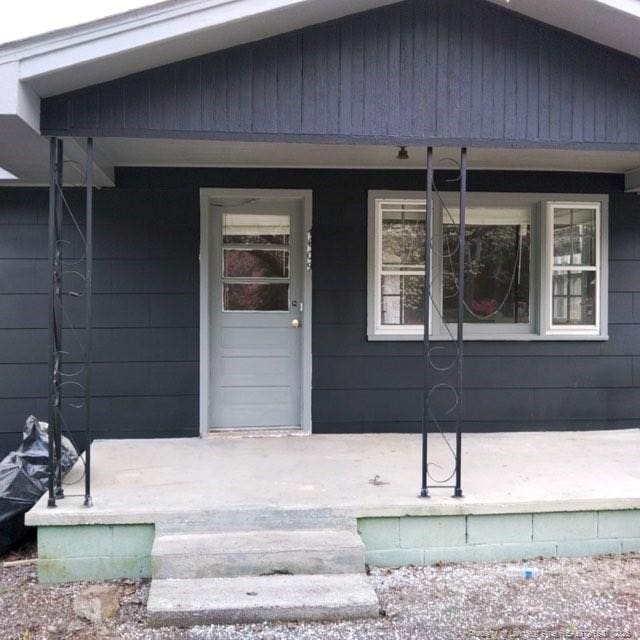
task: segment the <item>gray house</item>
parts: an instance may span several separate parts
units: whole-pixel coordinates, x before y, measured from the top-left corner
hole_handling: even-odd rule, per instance
[[[83,448],[93,439],[204,437],[215,430],[242,429],[324,434],[418,433],[427,426],[444,433],[610,430],[637,427],[640,416],[637,370],[640,354],[640,10],[630,2],[509,0],[263,0],[173,0],[112,18],[0,46],[0,450],[5,453],[16,443],[25,415],[49,416]],[[55,525],[60,515],[41,515],[33,523]],[[91,372],[81,384],[59,376]]]

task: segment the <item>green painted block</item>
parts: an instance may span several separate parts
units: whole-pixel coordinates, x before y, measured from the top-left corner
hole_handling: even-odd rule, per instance
[[[508,543],[486,544],[467,545],[463,547],[445,547],[438,549],[425,549],[425,564],[433,564],[437,562],[487,562],[527,560],[539,557],[554,557],[556,553],[556,543]]]
[[[622,553],[640,552],[640,538],[634,538],[632,539],[622,539],[621,541],[622,549]]]
[[[38,573],[40,582],[65,582],[83,580],[96,580],[145,577],[151,575],[150,556],[154,538],[154,525],[98,525],[46,526],[38,528]]]
[[[53,559],[95,556],[111,556],[113,534],[111,526],[103,525],[92,525],[90,526],[47,526],[38,528],[38,554],[40,559]]]
[[[640,538],[640,510],[629,510],[625,511],[602,511],[598,513],[598,537],[602,539],[613,538]]]
[[[533,541],[573,541],[598,539],[598,516],[597,512],[560,512],[556,513],[533,513]]]
[[[151,562],[150,557],[145,557],[118,558],[110,557],[97,557],[50,559],[39,561],[38,566],[38,578],[40,583],[54,583],[84,581],[96,581],[127,578],[137,579],[151,576]]]
[[[399,521],[400,548],[426,548],[461,545],[466,543],[466,525],[465,516],[425,516],[423,517],[402,517]]]
[[[155,529],[153,525],[147,524],[142,524],[138,525],[129,525],[113,526],[112,556],[117,557],[133,557],[143,555],[150,555],[155,536]]]
[[[424,551],[421,549],[401,549],[380,550],[366,551],[365,556],[365,561],[368,566],[387,567],[394,568],[411,565],[417,565],[419,566],[423,564]]]
[[[520,543],[526,543],[532,541],[532,514],[505,514],[503,515],[468,515],[467,520],[467,544]]]
[[[622,550],[622,544],[620,540],[603,540],[594,539],[590,540],[571,540],[559,541],[557,545],[558,549],[558,556],[563,557],[584,557],[611,554],[619,554]]]
[[[358,532],[361,537],[366,549],[371,550],[395,549],[399,547],[399,518],[366,518],[358,520]]]

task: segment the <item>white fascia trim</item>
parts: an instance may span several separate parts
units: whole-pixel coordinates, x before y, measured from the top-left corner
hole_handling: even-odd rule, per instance
[[[628,192],[640,192],[640,167],[638,167],[625,173],[625,190]]]
[[[640,0],[597,0],[595,1],[622,12],[639,17],[640,17]]]
[[[30,127],[39,133],[40,117],[40,97],[29,87],[19,80],[19,64],[15,62],[0,64],[0,115],[17,116],[26,122]]]
[[[56,72],[99,60],[104,60],[140,49],[178,39],[184,40],[184,58],[190,57],[296,29],[308,25],[395,2],[396,0],[351,0],[347,3],[342,0],[184,0],[180,2],[174,0],[163,4],[40,36],[0,47],[0,64],[4,61],[20,61],[20,79],[27,82]],[[227,32],[223,38],[206,38],[206,49],[202,43],[191,43],[189,36],[231,28],[233,24],[238,28],[238,34]],[[95,82],[111,79],[105,67],[105,77],[96,77]],[[135,68],[136,60],[131,59],[132,73],[147,67]],[[239,23],[252,26],[243,32]],[[173,61],[159,59],[157,66]],[[115,77],[121,75],[122,68],[117,68]],[[70,90],[63,86],[62,91]],[[268,15],[271,19],[265,22]]]

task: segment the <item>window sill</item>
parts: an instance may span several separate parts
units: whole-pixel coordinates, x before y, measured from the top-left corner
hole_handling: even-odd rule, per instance
[[[549,335],[527,334],[518,334],[474,335],[465,334],[464,339],[465,342],[481,341],[504,342],[510,341],[529,342],[579,341],[584,342],[596,341],[597,342],[609,341],[609,336],[600,334],[555,334]],[[369,342],[388,341],[404,342],[405,341],[423,342],[423,334],[384,334],[369,334],[367,337]],[[429,338],[430,342],[437,342],[452,341],[451,337],[447,335],[436,335]]]

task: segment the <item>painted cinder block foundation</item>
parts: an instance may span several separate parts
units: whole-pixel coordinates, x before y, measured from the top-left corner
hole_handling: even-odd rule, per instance
[[[142,578],[151,576],[151,551],[155,535],[155,528],[153,524],[133,524],[101,525],[90,525],[64,526],[43,526],[38,528],[38,578],[41,583],[51,583],[90,580],[103,580],[123,578]]]
[[[410,564],[424,565],[442,562],[523,560],[536,557],[579,556],[626,553],[640,551],[640,510],[597,511],[479,515],[425,516],[408,516],[393,518],[367,518],[358,520],[358,530],[366,547],[366,562],[371,566],[397,567]]]
[[[358,531],[366,547],[366,562],[371,566],[394,567],[406,565],[424,565],[439,562],[494,561],[521,560],[537,557],[578,556],[640,552],[640,509],[517,514],[380,517],[358,519]],[[42,526],[38,528],[39,579],[42,583],[151,577],[151,551],[155,535],[154,524],[117,524],[111,525]]]

